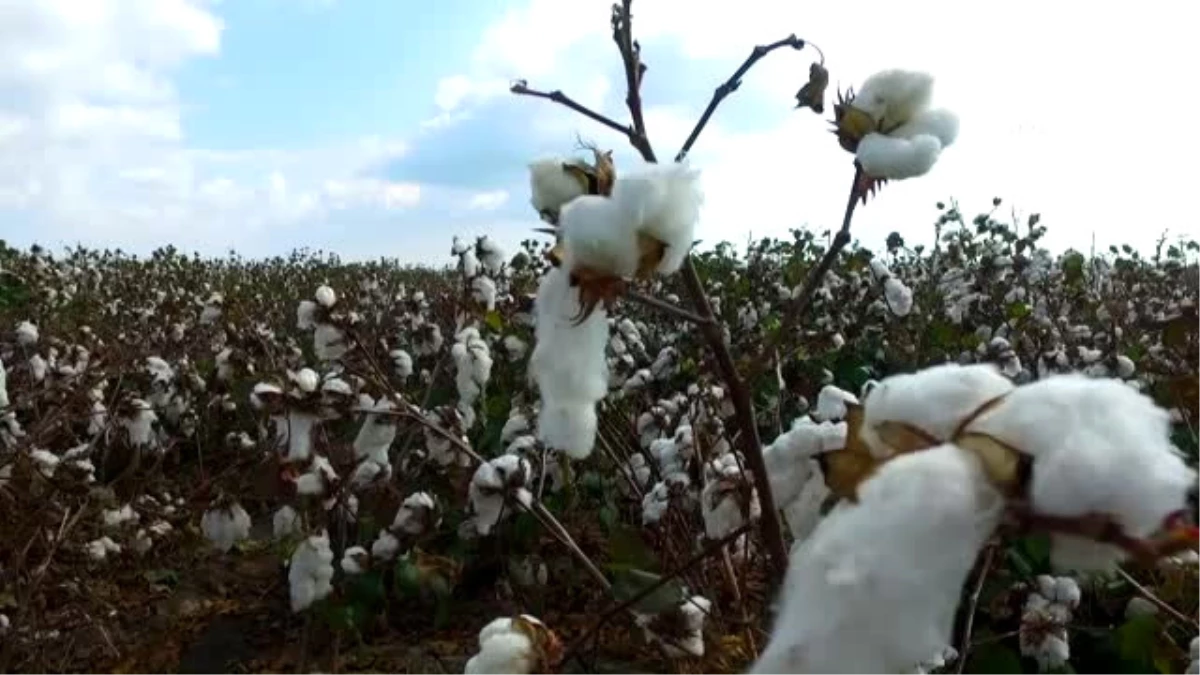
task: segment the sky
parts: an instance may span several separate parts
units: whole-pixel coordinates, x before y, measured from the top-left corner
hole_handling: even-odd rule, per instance
[[[452,236],[490,235],[512,248],[541,224],[529,204],[527,163],[540,156],[572,154],[578,136],[616,151],[619,172],[640,163],[623,137],[552,103],[508,93],[509,81],[524,77],[534,89],[557,89],[610,116],[625,122],[623,75],[608,25],[610,1],[589,0],[0,0],[0,238],[12,245],[119,247],[140,254],[166,244],[207,254],[275,255],[306,247],[334,252],[346,259],[397,258],[405,262],[447,264]],[[834,88],[856,85],[873,72],[890,68],[924,69],[936,77],[934,103],[961,116],[961,134],[927,176],[890,184],[857,214],[852,231],[861,244],[878,248],[894,230],[913,243],[932,239],[937,202],[957,199],[967,214],[989,209],[994,196],[1003,197],[1002,215],[1040,213],[1052,248],[1128,243],[1149,249],[1161,234],[1200,236],[1200,221],[1185,201],[1195,180],[1187,168],[1200,151],[1189,116],[1200,104],[1190,63],[1200,63],[1183,0],[1078,4],[1011,0],[1002,3],[738,1],[636,0],[633,23],[648,69],[643,89],[649,137],[661,159],[673,156],[714,91],[753,48],[793,33],[822,49]],[[780,49],[759,63],[711,121],[690,157],[702,174],[705,202],[697,235],[705,244],[837,227],[853,173],[852,157],[839,148],[824,117],[793,106],[817,51]]]

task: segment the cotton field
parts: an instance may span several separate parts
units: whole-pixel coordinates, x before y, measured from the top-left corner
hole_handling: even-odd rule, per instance
[[[586,111],[623,135],[644,161],[619,163],[597,146],[528,161],[530,237],[513,249],[491,236],[453,236],[439,268],[356,262],[309,250],[277,259],[204,258],[165,247],[144,258],[111,250],[0,250],[0,671],[234,670],[273,672],[1100,672],[1197,672],[1198,588],[1197,519],[1198,243],[1165,239],[1156,250],[1048,251],[1041,217],[1002,218],[999,198],[976,214],[955,203],[930,205],[930,244],[854,241],[851,218],[880,190],[901,190],[952,151],[960,120],[935,104],[932,74],[888,68],[829,99],[851,191],[841,230],[754,241],[743,250],[716,241],[694,247],[703,201],[699,167],[687,159],[705,120],[672,162],[658,162],[632,95],[629,124]],[[627,1],[613,10],[613,36],[628,73],[640,72]],[[829,74],[822,54],[797,97],[804,114],[823,113]],[[517,81],[513,93],[563,105],[563,97]],[[752,55],[808,46],[793,36]]]

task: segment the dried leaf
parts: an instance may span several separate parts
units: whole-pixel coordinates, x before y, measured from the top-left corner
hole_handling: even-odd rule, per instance
[[[823,114],[825,93],[829,80],[829,74],[822,64],[814,62],[810,66],[808,80],[796,94],[797,108],[809,108],[818,114]]]
[[[650,278],[664,257],[666,249],[666,244],[651,236],[638,232],[637,239],[640,257],[636,277],[644,279]]]
[[[610,308],[620,296],[624,294],[626,285],[624,280],[606,272],[586,267],[578,267],[570,271],[570,285],[579,289],[580,312],[573,318],[576,326],[587,320],[598,305],[603,302],[606,308]]]
[[[1005,495],[1015,495],[1021,492],[1021,455],[1015,448],[987,434],[967,432],[953,439],[956,445],[973,453],[980,461],[989,480]]]
[[[845,420],[848,427],[845,448],[816,455],[828,486],[831,492],[841,498],[857,501],[857,487],[871,475],[881,462],[873,456],[859,435],[864,421],[864,412],[860,405],[848,404]]]
[[[852,153],[856,152],[859,141],[867,134],[877,130],[876,122],[869,114],[853,106],[854,96],[854,90],[850,89],[845,92],[839,92],[837,101],[834,107],[834,133],[838,138],[840,146],[845,150]]]

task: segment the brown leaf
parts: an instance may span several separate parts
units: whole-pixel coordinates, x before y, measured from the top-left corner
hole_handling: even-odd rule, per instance
[[[833,494],[841,498],[857,501],[857,487],[874,472],[881,462],[873,456],[859,435],[864,419],[864,412],[862,406],[848,403],[845,420],[848,428],[845,448],[819,454],[817,458],[823,471],[826,483]]]
[[[666,244],[651,236],[638,232],[637,239],[640,256],[636,276],[646,280],[652,276],[665,255]]]
[[[823,114],[825,93],[829,80],[829,74],[822,64],[814,62],[810,66],[808,80],[796,94],[797,108],[809,108],[818,114]]]
[[[973,453],[979,459],[988,478],[1005,495],[1017,495],[1021,490],[1021,454],[1013,447],[987,434],[972,432],[966,432],[953,439],[956,445]]]

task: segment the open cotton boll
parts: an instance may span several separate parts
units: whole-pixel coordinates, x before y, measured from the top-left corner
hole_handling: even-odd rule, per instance
[[[812,412],[812,417],[818,421],[834,421],[844,419],[847,413],[847,404],[859,404],[859,399],[855,395],[832,385],[826,385],[820,390],[815,408]]]
[[[635,614],[635,621],[642,629],[647,640],[658,645],[665,655],[670,658],[695,657],[702,657],[705,652],[703,633],[704,622],[712,606],[711,601],[701,595],[692,596],[670,611],[678,613],[678,621],[666,623],[674,629],[671,634],[664,634],[652,629],[652,622],[656,615]]]
[[[497,243],[488,236],[484,235],[478,240],[477,245],[479,253],[479,259],[486,271],[490,274],[498,274],[501,270],[504,264],[504,251]]]
[[[852,106],[868,114],[879,127],[887,129],[906,123],[929,106],[932,96],[934,78],[930,73],[899,69],[888,69],[869,76],[855,94],[852,102]]]
[[[1076,374],[1054,376],[1016,388],[1001,403],[977,418],[967,430],[992,435],[1033,458],[1029,495],[1033,511],[1048,515],[1074,517],[1096,512],[1110,515],[1130,537],[1146,537],[1158,530],[1169,515],[1187,507],[1187,494],[1196,484],[1196,472],[1187,466],[1171,441],[1170,413],[1156,406],[1151,399],[1116,380],[1089,378]],[[1125,555],[1118,547],[1066,535],[1052,535],[1051,560],[1060,569],[1094,570],[1107,569]]]
[[[300,525],[299,515],[291,505],[284,505],[274,513],[272,521],[274,539],[283,539],[299,531]]]
[[[209,510],[202,516],[201,529],[206,538],[212,543],[214,547],[224,553],[232,549],[236,542],[249,538],[251,524],[251,520],[249,515],[240,504],[234,503],[227,507]]]
[[[888,133],[889,136],[896,138],[914,139],[921,136],[930,136],[937,139],[943,149],[953,144],[956,140],[959,132],[960,122],[958,116],[951,111],[943,109],[921,111],[906,123]]]
[[[395,557],[400,548],[400,542],[397,537],[387,530],[381,530],[372,545],[371,552],[372,557],[381,560],[391,560]]]
[[[485,276],[477,276],[472,279],[471,284],[472,295],[476,301],[484,304],[488,311],[494,310],[496,305],[497,289],[495,282],[489,277]]]
[[[437,526],[440,521],[436,513],[436,504],[432,496],[425,492],[417,492],[408,496],[397,511],[390,529],[414,536],[418,536]]]
[[[294,410],[288,412],[284,415],[277,415],[270,418],[274,426],[276,440],[279,444],[278,448],[282,450],[286,445],[286,452],[283,462],[290,463],[307,461],[312,454],[313,436],[313,430],[320,421],[318,417],[311,413]]]
[[[2,359],[0,359],[0,411],[10,406],[9,394],[7,388],[7,375],[4,364]]]
[[[318,304],[327,309],[332,307],[337,301],[337,294],[330,286],[323,284],[316,289],[314,296]]]
[[[540,620],[528,615],[521,615],[520,620],[523,626],[509,617],[497,618],[485,626],[479,633],[479,653],[471,657],[465,664],[464,671],[467,675],[478,674],[522,674],[549,671],[544,670],[549,664],[540,663],[539,653],[547,652],[547,644],[540,648],[535,642],[535,636],[539,633],[552,637]]]
[[[894,277],[890,277],[884,281],[884,293],[886,301],[891,312],[898,317],[905,317],[911,312],[913,305],[913,293],[911,289],[898,279]]]
[[[323,530],[320,534],[310,536],[300,543],[290,558],[288,576],[292,612],[300,612],[310,607],[312,603],[328,596],[332,591],[331,582],[334,572],[332,563],[334,556],[330,546],[327,532]]]
[[[562,207],[581,195],[585,194],[585,187],[579,179],[563,169],[563,165],[572,161],[565,158],[552,157],[539,159],[529,164],[531,196],[530,203],[537,212],[552,223]],[[552,214],[549,219],[546,214]]]
[[[372,462],[383,467],[390,467],[389,450],[397,434],[397,430],[394,418],[387,414],[395,408],[394,404],[390,398],[381,398],[379,402],[368,405],[369,411],[365,416],[353,444],[356,459]]]
[[[395,373],[401,380],[405,380],[413,374],[413,360],[411,355],[403,350],[397,349],[389,352],[389,356],[392,360]]]
[[[940,440],[948,440],[959,426],[973,413],[987,402],[1014,391],[1014,385],[991,364],[962,365],[950,363],[885,378],[870,391],[863,402],[864,416],[860,436],[875,457],[887,457],[895,453],[896,448],[889,447],[877,430],[884,422],[900,422],[913,426]]]
[[[473,476],[469,489],[469,497],[475,516],[475,525],[479,534],[488,535],[504,516],[511,514],[511,507],[508,507],[508,497],[511,496],[528,506],[532,500],[532,495],[524,488],[531,474],[531,467],[527,460],[518,456],[505,454],[480,465]]]
[[[561,211],[559,222],[565,252],[564,264],[567,269],[573,271],[585,268],[603,272],[623,278],[632,277],[637,270],[640,257],[640,251],[636,234],[636,213],[631,212],[614,198],[591,195],[583,195],[566,204]]]
[[[779,436],[763,450],[764,460],[773,495],[778,506],[784,507],[798,497],[810,478],[815,463],[810,460],[820,453],[845,447],[847,428],[846,422],[828,422],[814,423],[805,416],[797,420],[789,431]]]
[[[594,442],[596,422],[595,404],[607,393],[608,370],[605,349],[608,339],[607,313],[599,307],[578,326],[572,324],[580,309],[577,290],[571,287],[567,271],[553,267],[542,279],[535,304],[536,320],[536,344],[529,361],[529,371],[536,382],[542,399],[542,405],[538,420],[539,439],[551,447],[557,448],[576,458],[585,458],[590,455]]]
[[[93,561],[100,562],[106,559],[109,554],[119,554],[122,550],[120,546],[107,536],[105,536],[87,543],[84,548],[86,554]]]
[[[804,460],[810,467],[811,472],[797,496],[783,507],[789,530],[792,535],[795,546],[809,537],[821,521],[823,504],[831,493],[819,464],[813,460]]]
[[[943,146],[935,137],[923,135],[910,139],[890,137],[879,133],[869,133],[860,140],[856,152],[856,157],[864,172],[870,177],[900,180],[922,176],[930,171],[940,155]]]
[[[955,613],[963,585],[979,551],[1002,515],[1002,497],[991,488],[976,457],[953,445],[943,445],[921,452],[903,455],[884,464],[859,489],[859,503],[846,503],[826,516],[811,536],[793,551],[771,640],[750,673],[810,672],[829,673],[901,672],[912,668],[951,641]]]
[[[19,322],[16,328],[17,343],[23,347],[29,347],[37,343],[39,339],[39,330],[37,326],[28,320]]]
[[[317,324],[315,317],[318,305],[311,300],[302,300],[298,305],[296,311],[296,325],[299,330],[310,330],[315,328]]]
[[[345,573],[349,575],[355,575],[364,573],[369,565],[369,555],[365,548],[361,546],[354,546],[346,549],[340,562],[340,566]]]
[[[665,254],[655,270],[661,274],[672,274],[678,270],[692,247],[695,229],[703,199],[699,187],[700,172],[694,169],[686,162],[648,165],[637,172],[618,177],[613,186],[612,197],[633,220],[635,230],[666,244]]]

